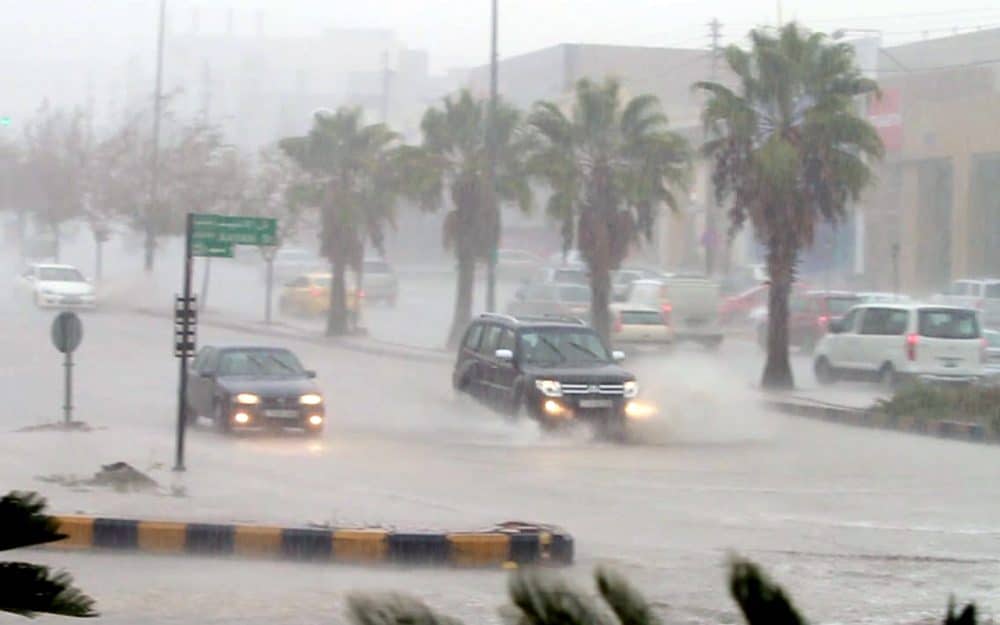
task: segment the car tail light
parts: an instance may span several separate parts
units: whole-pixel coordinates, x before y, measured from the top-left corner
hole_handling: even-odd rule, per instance
[[[614,320],[614,332],[619,334],[622,330],[623,323],[622,322],[622,316],[621,312],[616,312]]]
[[[828,328],[830,320],[830,317],[826,315],[818,316],[817,324],[822,331],[826,331]]]
[[[314,297],[318,298],[322,296],[323,295],[322,290],[320,287],[316,286],[312,286],[311,288],[310,286],[310,294]]]
[[[918,334],[910,334],[906,335],[906,353],[908,361],[916,361],[917,347],[919,340]]]
[[[672,309],[672,305],[668,302],[661,304],[661,312],[664,323],[669,325],[671,319]]]

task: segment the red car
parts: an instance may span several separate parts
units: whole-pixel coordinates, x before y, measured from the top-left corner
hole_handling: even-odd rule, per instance
[[[765,283],[754,287],[737,295],[728,297],[723,301],[720,310],[720,321],[726,325],[747,322],[751,312],[759,308],[767,306],[769,285]]]
[[[811,353],[819,341],[827,332],[830,323],[841,319],[856,305],[862,303],[861,298],[856,293],[840,291],[799,291],[793,293],[789,302],[789,344]],[[764,350],[767,346],[767,318],[765,317],[758,322],[757,329],[758,342]]]

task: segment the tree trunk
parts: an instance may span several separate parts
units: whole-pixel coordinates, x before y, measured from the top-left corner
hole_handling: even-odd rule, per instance
[[[594,329],[605,342],[610,346],[610,332],[611,328],[609,307],[611,287],[610,269],[607,265],[589,264],[590,274],[589,278],[591,291],[591,324]]]
[[[346,298],[346,263],[344,258],[340,258],[343,254],[337,254],[338,258],[331,265],[332,280],[329,294],[330,300],[327,319],[326,336],[339,336],[344,335],[348,332]]]
[[[796,258],[795,250],[791,244],[774,239],[770,242],[767,259],[768,269],[771,281],[768,296],[768,318],[767,357],[762,379],[762,387],[766,389],[779,390],[794,389],[794,381],[789,359],[789,333],[788,329],[789,301],[794,274]]]
[[[456,276],[456,293],[452,323],[448,337],[448,344],[450,348],[457,347],[471,319],[473,292],[475,276],[475,256],[471,253],[464,253],[457,259],[458,269]]]
[[[144,252],[144,268],[146,272],[152,272],[154,267],[154,258],[156,243],[155,236],[151,228],[147,228],[145,233]]]

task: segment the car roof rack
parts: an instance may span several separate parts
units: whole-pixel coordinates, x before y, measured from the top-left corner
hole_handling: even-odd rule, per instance
[[[545,314],[541,315],[533,315],[519,316],[515,319],[519,322],[557,322],[572,323],[578,325],[585,326],[586,324],[583,320],[577,317],[567,315],[549,314]]]
[[[516,323],[518,320],[517,318],[511,315],[499,313],[491,312],[486,312],[479,314],[480,318],[491,319],[497,319]]]

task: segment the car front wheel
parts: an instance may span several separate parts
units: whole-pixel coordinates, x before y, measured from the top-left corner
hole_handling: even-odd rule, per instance
[[[218,430],[223,433],[228,433],[230,430],[230,425],[228,416],[228,412],[225,407],[225,403],[221,400],[216,400],[213,405],[213,422]]]

